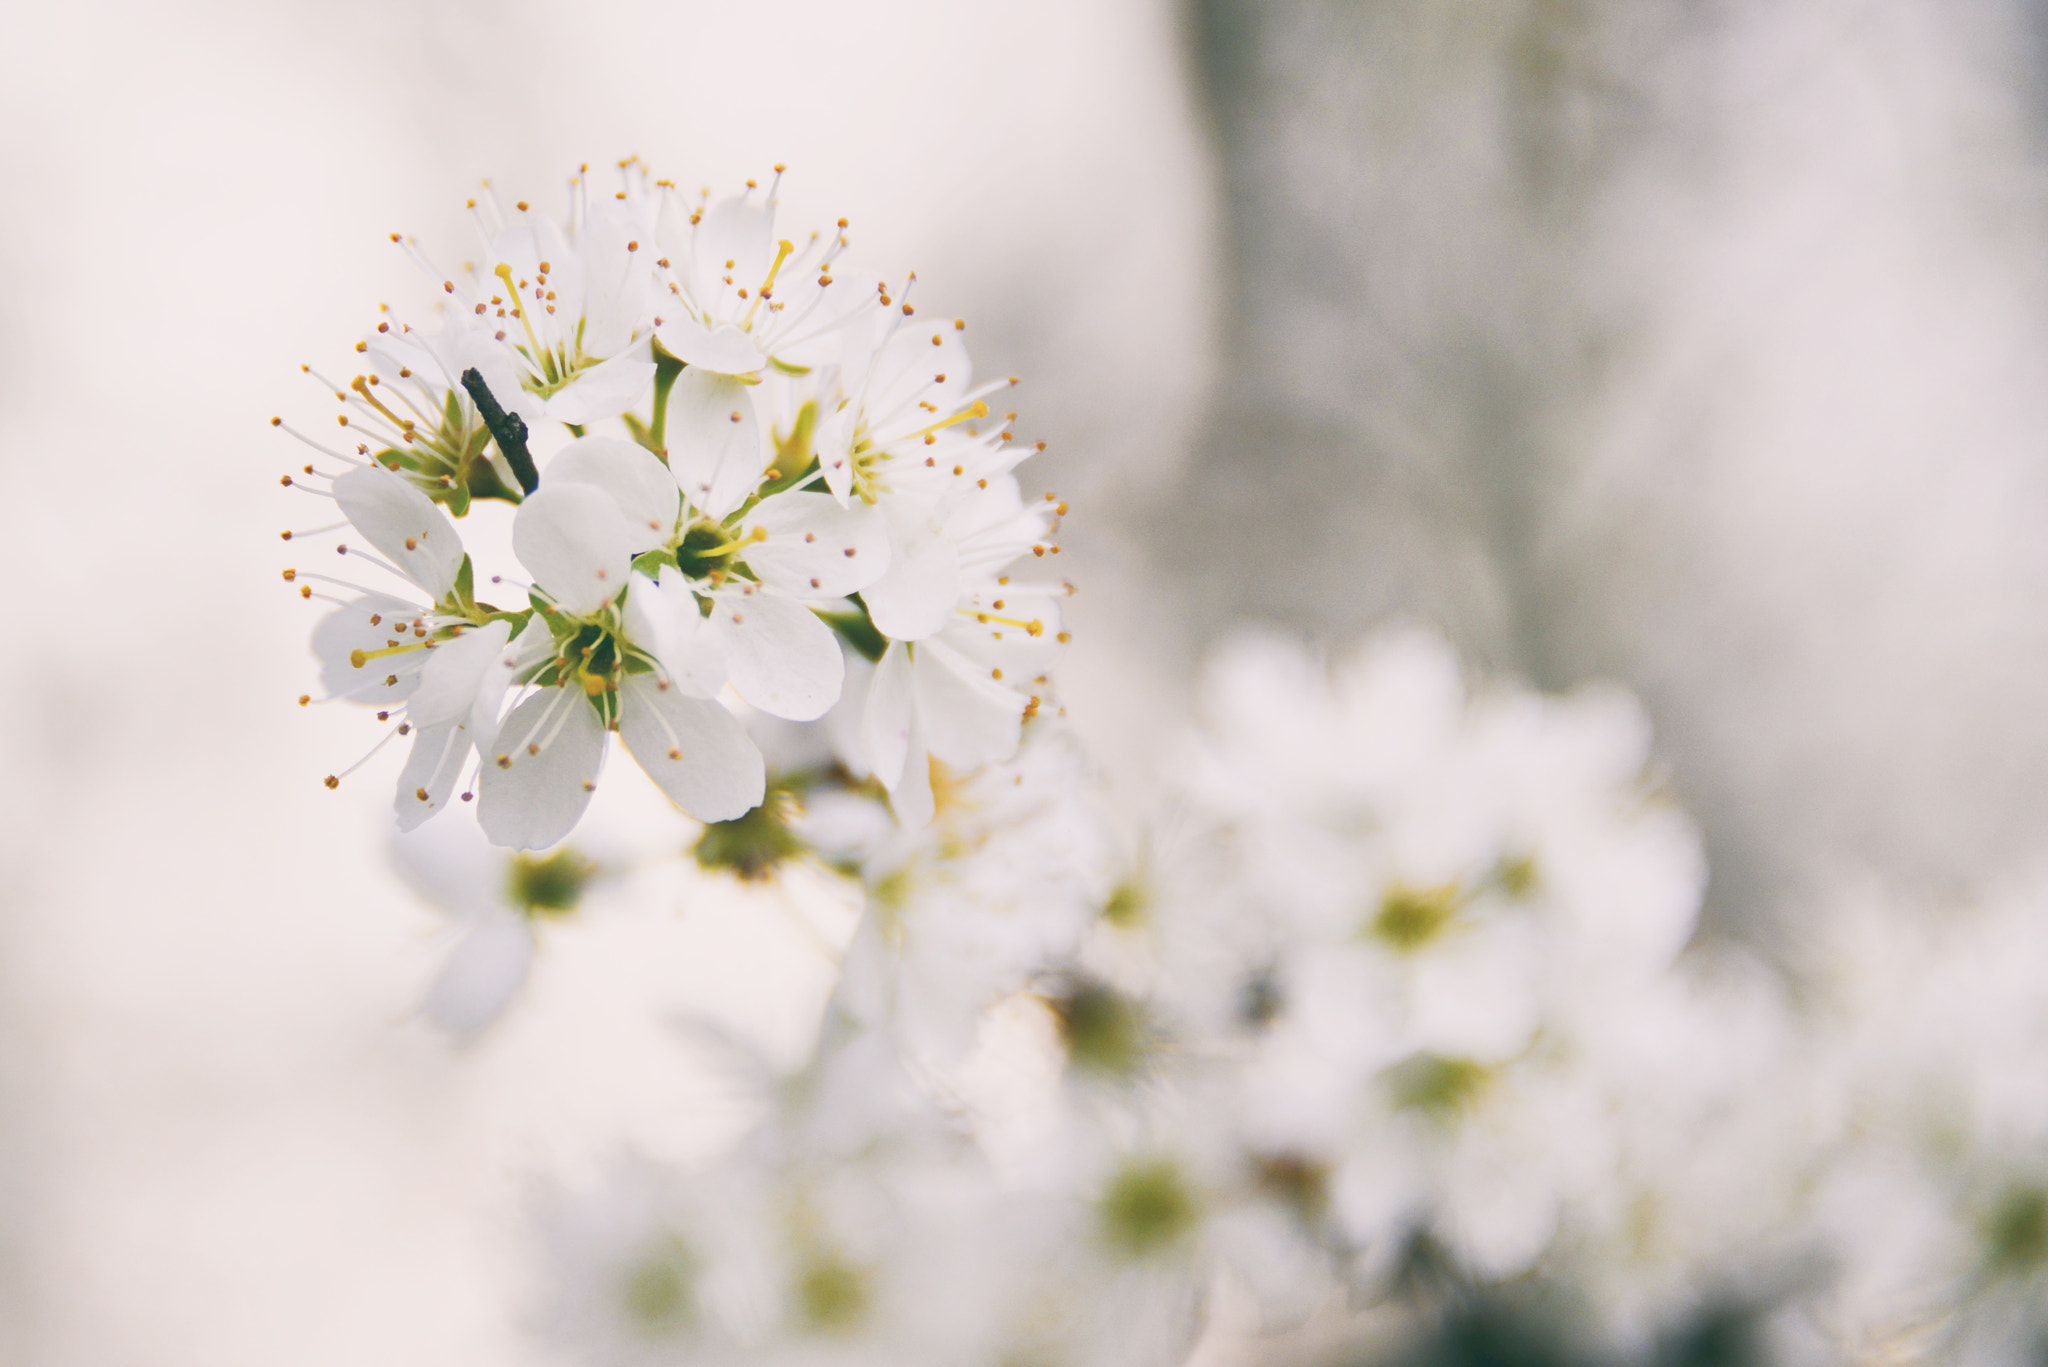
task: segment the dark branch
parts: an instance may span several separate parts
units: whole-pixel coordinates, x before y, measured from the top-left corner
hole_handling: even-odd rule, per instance
[[[524,492],[529,495],[536,490],[539,482],[538,473],[526,445],[527,430],[522,418],[503,410],[476,369],[471,367],[461,374],[461,383],[476,404],[480,414]]]

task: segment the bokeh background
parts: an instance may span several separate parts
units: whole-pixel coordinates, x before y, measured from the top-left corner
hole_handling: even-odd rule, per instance
[[[731,1107],[681,1056],[671,1013],[693,1003],[745,1015],[747,973],[803,973],[769,918],[682,890],[688,914],[618,905],[543,947],[547,971],[500,1032],[459,1049],[416,1019],[439,924],[387,865],[384,777],[322,789],[364,734],[344,713],[293,706],[311,677],[307,609],[280,584],[278,529],[304,519],[276,479],[296,458],[266,419],[327,414],[298,363],[339,367],[377,305],[423,297],[389,231],[462,250],[462,202],[480,177],[547,206],[574,167],[638,153],[677,181],[726,188],[786,161],[792,214],[849,217],[869,265],[918,272],[925,301],[969,317],[979,365],[1023,374],[1024,432],[1050,443],[1032,479],[1066,497],[1076,628],[1066,701],[1116,783],[1138,801],[1204,644],[1247,618],[1339,642],[1392,617],[1440,623],[1481,667],[1553,688],[1614,678],[1646,699],[1672,787],[1708,833],[1711,931],[1774,949],[1796,941],[1802,910],[1858,878],[1947,894],[2033,861],[2048,819],[2048,12],[2020,0],[1473,0],[1049,0],[1030,6],[955,3],[154,5],[102,1],[10,12],[0,69],[0,572],[9,591],[0,728],[0,1361],[60,1365],[546,1361],[522,1333],[532,1183],[634,1149],[669,1158],[716,1141]]]

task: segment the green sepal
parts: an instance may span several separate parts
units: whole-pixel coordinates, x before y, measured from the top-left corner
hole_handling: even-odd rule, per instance
[[[642,553],[632,561],[632,569],[651,578],[657,578],[663,566],[680,568],[673,551],[665,548],[659,548]]]
[[[533,609],[547,624],[552,634],[557,637],[573,634],[578,625],[572,619],[553,608],[536,593],[530,593],[529,600]]]
[[[422,469],[422,462],[413,454],[390,446],[377,452],[374,458],[376,462],[391,470],[403,469],[408,471],[417,472]]]
[[[889,645],[889,639],[876,628],[860,595],[856,594],[849,597],[856,610],[835,612],[814,608],[814,613],[837,633],[854,649],[871,663],[879,661]]]
[[[466,612],[466,616],[475,612],[474,586],[474,572],[472,558],[465,552],[458,570],[454,585],[453,594],[456,601]]]

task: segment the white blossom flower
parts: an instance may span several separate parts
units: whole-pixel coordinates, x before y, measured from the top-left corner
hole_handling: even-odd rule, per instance
[[[494,738],[497,710],[512,673],[498,662],[508,650],[512,624],[471,596],[469,563],[453,525],[412,483],[378,465],[350,468],[332,482],[332,497],[379,556],[341,545],[340,550],[369,560],[403,580],[429,601],[423,603],[372,591],[344,601],[316,627],[313,644],[328,695],[378,707],[380,721],[399,716],[386,738],[415,732],[411,754],[398,780],[395,808],[400,829],[411,829],[447,805],[474,746]]]
[[[520,200],[508,214],[492,192],[469,204],[484,248],[484,260],[462,279],[437,273],[414,242],[396,233],[392,236],[462,309],[464,324],[500,349],[495,367],[479,366],[497,402],[529,423],[549,421],[580,426],[624,412],[646,393],[656,374],[652,355],[655,291],[653,188],[644,169],[631,164],[620,167],[622,188],[615,197],[591,196],[587,169],[573,181],[572,215],[566,227]],[[474,343],[463,342],[464,354],[474,354]]]
[[[666,349],[693,369],[720,376],[752,377],[767,369],[798,373],[834,359],[836,333],[852,320],[887,305],[871,278],[838,279],[833,264],[846,245],[844,219],[830,238],[812,232],[802,248],[774,234],[781,167],[767,193],[757,199],[753,182],[744,195],[690,207],[671,186],[661,199],[659,229],[666,294],[660,302],[658,336]]]
[[[538,924],[573,914],[600,868],[567,846],[543,856],[508,852],[490,845],[473,823],[454,819],[394,837],[392,848],[395,867],[409,886],[450,921],[455,938],[421,1005],[426,1018],[453,1036],[467,1037],[482,1033],[502,1015],[526,981],[534,958]]]
[[[533,630],[546,632],[548,657],[522,669],[518,680],[533,690],[504,720],[480,789],[480,823],[496,843],[534,849],[555,843],[575,825],[595,788],[611,731],[615,731],[649,777],[684,810],[707,822],[735,817],[760,801],[764,790],[763,761],[738,720],[716,701],[690,695],[656,652],[676,645],[637,628],[646,617],[628,604],[633,594],[653,595],[653,582],[632,571],[634,555],[662,534],[662,512],[649,513],[648,499],[659,509],[660,485],[626,476],[611,480],[620,493],[581,478],[553,479],[520,504],[513,526],[514,551],[535,580]],[[628,444],[618,442],[611,461],[590,460],[590,465],[631,471]]]

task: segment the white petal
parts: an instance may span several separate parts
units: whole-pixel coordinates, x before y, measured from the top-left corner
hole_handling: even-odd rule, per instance
[[[423,1011],[441,1028],[457,1035],[471,1034],[492,1024],[505,1010],[528,976],[535,946],[531,928],[523,918],[502,911],[481,920],[458,941],[428,992]]]
[[[722,645],[734,688],[750,704],[777,717],[808,722],[824,714],[838,698],[843,676],[843,662],[835,633],[804,605],[757,587],[721,591],[716,597],[710,620]]]
[[[513,551],[541,588],[571,614],[590,615],[625,588],[632,558],[633,532],[612,497],[586,484],[569,482],[540,488],[519,505],[513,524]]]
[[[666,323],[658,332],[663,346],[692,369],[725,376],[745,376],[759,372],[767,363],[767,359],[750,333],[728,323],[709,329],[694,318],[683,318]]]
[[[393,806],[400,831],[411,831],[446,807],[471,749],[470,733],[457,721],[450,720],[436,725],[418,725],[408,761],[400,775]]]
[[[492,843],[517,849],[548,847],[566,836],[582,816],[601,770],[607,735],[587,701],[573,689],[545,688],[516,708],[501,726],[494,755],[485,756],[479,798],[479,823]]]
[[[552,421],[582,425],[614,417],[634,406],[652,385],[656,368],[645,343],[577,374],[568,385],[547,398],[544,415]]]
[[[624,212],[626,205],[606,200],[603,207],[589,216],[578,236],[577,249],[585,271],[581,344],[587,355],[614,356],[651,326],[652,305],[656,296],[655,251],[637,249],[652,245],[653,225],[649,219]]]
[[[933,755],[948,765],[967,770],[1014,755],[1019,740],[1025,697],[991,677],[987,671],[936,639],[917,644],[912,676],[919,727]]]
[[[687,499],[713,518],[722,518],[739,507],[758,485],[765,465],[750,387],[743,382],[692,367],[684,369],[671,391],[667,420],[667,437],[671,468]]]
[[[932,789],[930,756],[917,732],[913,730],[899,783],[888,787],[890,805],[900,824],[913,829],[921,828],[929,824],[935,815],[935,796]]]
[[[743,540],[758,529],[767,532],[766,540],[749,542],[741,558],[763,583],[798,598],[835,599],[864,589],[882,576],[890,561],[889,527],[878,509],[862,504],[844,508],[831,495],[791,490],[765,499],[748,513],[740,526]]]
[[[424,612],[418,605],[377,594],[357,599],[322,617],[313,630],[312,648],[319,661],[321,683],[326,693],[370,705],[386,705],[405,699],[414,691],[431,652],[416,650],[365,661],[360,667],[352,662],[355,651],[378,651],[400,641],[399,622],[411,623]]]
[[[888,512],[891,546],[887,572],[861,594],[875,625],[884,635],[896,640],[919,640],[943,630],[950,623],[960,592],[959,556],[953,542],[937,531],[915,510],[892,507]]]
[[[732,197],[706,208],[693,233],[690,287],[699,303],[710,308],[715,301],[738,303],[736,291],[745,287],[751,297],[763,282],[774,255],[770,217],[766,209],[749,197]]]
[[[966,596],[942,636],[945,644],[984,669],[1001,668],[1006,677],[1021,683],[1051,669],[1060,654],[1061,598],[1049,592],[1012,585],[981,588]]]
[[[464,554],[460,538],[446,516],[410,482],[380,465],[351,469],[334,480],[333,491],[341,510],[376,550],[439,602],[450,594]]]
[[[657,456],[635,442],[606,437],[588,437],[573,442],[552,458],[542,475],[548,484],[571,482],[593,486],[612,496],[633,532],[632,548],[635,554],[667,543],[680,515],[680,495],[673,475]]]
[[[915,713],[910,660],[903,644],[891,642],[878,664],[869,683],[866,708],[862,721],[862,739],[872,772],[890,790],[901,781]]]
[[[668,681],[688,695],[706,699],[715,697],[726,681],[728,670],[722,645],[681,573],[670,567],[658,581],[635,572],[624,612],[627,640],[656,656],[668,676]]]
[[[672,801],[701,822],[731,820],[760,804],[765,791],[765,768],[762,757],[737,718],[715,701],[687,697],[674,687],[663,689],[647,675],[633,675],[621,685],[619,731],[623,742],[638,764]]]
[[[546,657],[552,647],[552,637],[539,617],[531,618],[519,635],[489,660],[479,680],[468,723],[473,740],[480,754],[493,754],[505,698],[513,680],[524,669]]]
[[[817,427],[814,441],[815,451],[829,491],[844,506],[849,506],[852,494],[853,468],[852,446],[859,416],[858,406],[849,402],[824,418]]]
[[[510,636],[511,622],[498,620],[467,631],[427,652],[428,658],[407,711],[407,719],[422,729],[445,722],[466,720],[474,705],[485,673],[501,655]]]

